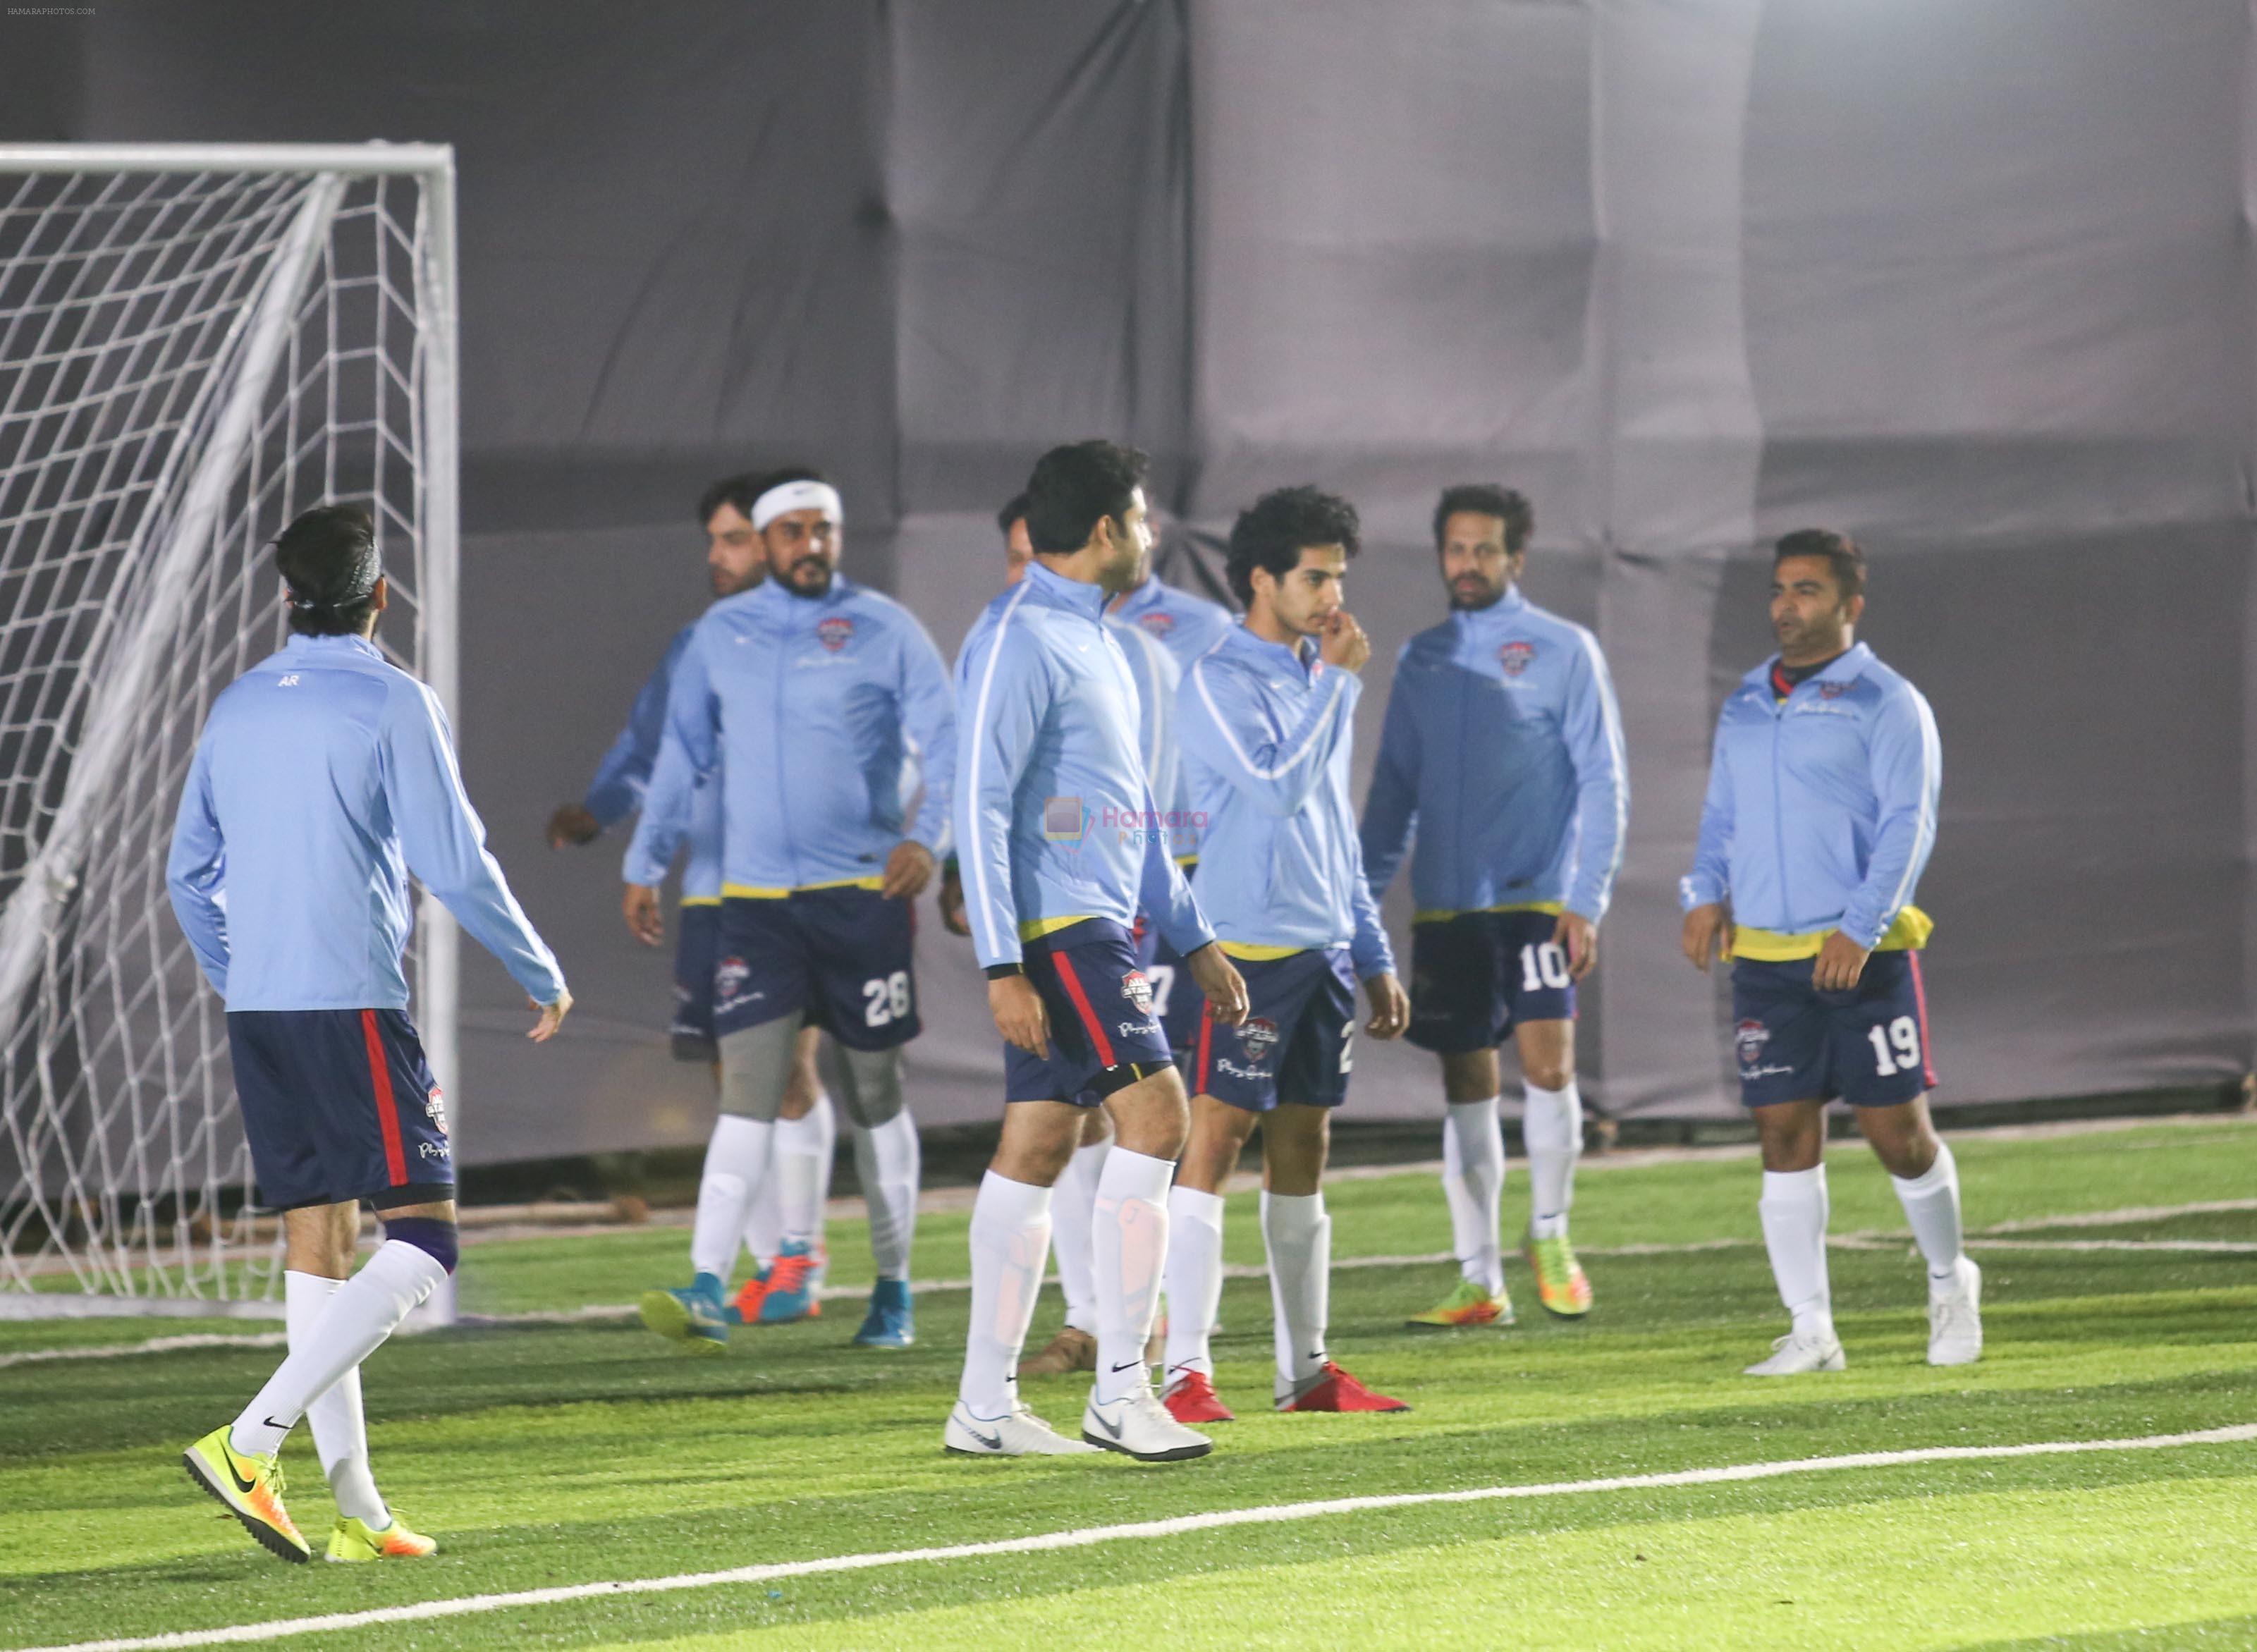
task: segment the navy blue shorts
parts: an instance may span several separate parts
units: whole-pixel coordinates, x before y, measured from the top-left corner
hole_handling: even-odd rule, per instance
[[[1248,1017],[1236,1029],[1215,1025],[1210,1007],[1204,1006],[1192,1069],[1192,1089],[1249,1111],[1263,1113],[1280,1103],[1337,1107],[1345,1098],[1351,1065],[1356,988],[1348,947],[1310,950],[1273,960],[1233,960],[1246,983],[1249,1005]]]
[[[713,1016],[713,998],[720,918],[720,905],[715,901],[698,904],[683,903],[678,913],[679,931],[675,964],[673,1017],[669,1029],[673,1055],[676,1060],[710,1063],[718,1059]]]
[[[717,1039],[802,1010],[807,1025],[825,1028],[845,1048],[871,1052],[902,1046],[921,1032],[914,985],[912,902],[886,898],[874,889],[840,886],[797,891],[775,899],[726,897],[722,902],[714,973],[714,1027]]]
[[[226,1016],[235,1083],[253,1165],[258,1204],[272,1210],[370,1199],[381,1208],[452,1198],[456,1180],[442,1092],[426,1062],[415,1027],[401,1009],[233,1012]]]
[[[1405,1035],[1412,1044],[1444,1055],[1495,1048],[1522,1022],[1574,1019],[1576,1013],[1575,992],[1564,949],[1553,942],[1557,916],[1540,911],[1476,911],[1413,924],[1412,1015]]]
[[[1196,1039],[1203,996],[1179,954],[1162,938],[1148,914],[1139,912],[1131,938],[1138,966],[1144,971],[1150,986],[1154,1018],[1160,1022],[1175,1058],[1186,1058]]]
[[[1924,992],[1917,952],[1893,950],[1871,954],[1856,987],[1846,992],[1819,992],[1813,985],[1814,958],[1779,962],[1736,960],[1732,971],[1734,1044],[1744,1105],[1752,1107],[1791,1101],[1841,1099],[1863,1107],[1909,1103],[1936,1084],[1929,1056]]]
[[[1050,1057],[1046,1060],[1006,1044],[1006,1101],[1059,1100],[1092,1107],[1103,1100],[1095,1083],[1105,1070],[1136,1063],[1156,1068],[1168,1065],[1171,1055],[1155,1011],[1150,983],[1138,963],[1132,933],[1107,920],[1091,919],[1024,944],[1023,969],[1044,1003],[1050,1024]]]

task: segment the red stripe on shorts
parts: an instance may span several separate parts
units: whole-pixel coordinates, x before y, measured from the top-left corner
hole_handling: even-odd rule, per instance
[[[1923,1069],[1923,1083],[1930,1090],[1938,1083],[1933,1064],[1923,982],[1918,950],[1908,952],[1911,976],[1914,992]]]
[[[1210,1064],[1213,1019],[1212,1004],[1206,1003],[1201,1006],[1201,1018],[1196,1063],[1197,1077],[1194,1093],[1209,1094]]]
[[[390,1186],[398,1187],[407,1184],[407,1177],[394,1092],[376,1011],[362,1011],[362,1027],[370,1066],[376,1111],[383,1141]]]
[[[1062,951],[1052,954],[1053,962],[1069,997],[1082,1018],[1092,1038],[1101,1066],[1109,1068],[1116,1064],[1113,1048],[1067,956]]]

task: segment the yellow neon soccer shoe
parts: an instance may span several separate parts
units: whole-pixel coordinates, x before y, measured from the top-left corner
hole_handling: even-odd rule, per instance
[[[1540,1305],[1553,1316],[1569,1318],[1583,1317],[1590,1311],[1593,1300],[1590,1285],[1565,1234],[1551,1238],[1529,1239],[1525,1253],[1535,1276]]]
[[[193,1479],[228,1507],[255,1541],[281,1559],[299,1564],[311,1560],[311,1550],[288,1514],[283,1501],[285,1479],[275,1455],[251,1456],[236,1451],[230,1442],[230,1425],[224,1425],[194,1444],[184,1454],[184,1463]]]
[[[360,1519],[339,1517],[329,1539],[324,1559],[335,1563],[363,1563],[380,1560],[423,1558],[436,1553],[435,1541],[408,1528],[395,1509],[391,1524],[381,1529],[372,1529]]]
[[[1434,1307],[1409,1317],[1405,1323],[1413,1327],[1453,1328],[1492,1325],[1500,1327],[1512,1325],[1516,1317],[1507,1292],[1501,1288],[1494,1295],[1475,1281],[1461,1277],[1450,1295]]]

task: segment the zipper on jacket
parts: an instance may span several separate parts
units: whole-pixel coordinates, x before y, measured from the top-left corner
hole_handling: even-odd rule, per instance
[[[789,654],[794,640],[787,615],[782,646],[775,650],[773,710],[779,834],[782,838],[788,871],[787,887],[796,887],[801,881],[796,848],[790,830],[789,807],[789,787],[785,770],[786,738],[785,687],[789,678]]]
[[[1779,702],[1771,707],[1773,725],[1772,737],[1772,803],[1775,851],[1784,927],[1792,931],[1794,921],[1794,908],[1788,886],[1787,866],[1784,834],[1784,806],[1781,761],[1781,745],[1787,702]],[[1791,702],[1792,688],[1788,699]]]

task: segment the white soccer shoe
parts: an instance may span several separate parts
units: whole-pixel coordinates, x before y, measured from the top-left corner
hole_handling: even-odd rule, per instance
[[[1984,1343],[1979,1308],[1982,1275],[1979,1265],[1963,1254],[1956,1262],[1954,1283],[1940,1291],[1932,1286],[1928,1310],[1930,1327],[1928,1363],[1937,1367],[1971,1364],[1979,1359]]]
[[[944,1430],[944,1447],[950,1453],[972,1456],[1017,1457],[1033,1455],[1071,1455],[1093,1453],[1096,1447],[1063,1437],[1022,1403],[1015,1402],[1009,1415],[991,1421],[976,1418],[960,1400],[951,1411]]]
[[[1837,1338],[1829,1333],[1822,1338],[1791,1332],[1774,1340],[1772,1357],[1745,1368],[1744,1374],[1762,1377],[1786,1376],[1815,1373],[1841,1372],[1846,1369],[1846,1355]]]
[[[1083,1418],[1082,1438],[1092,1446],[1122,1453],[1143,1462],[1174,1462],[1204,1456],[1212,1451],[1212,1439],[1178,1423],[1170,1415],[1147,1380],[1119,1399],[1100,1404],[1093,1388]]]

